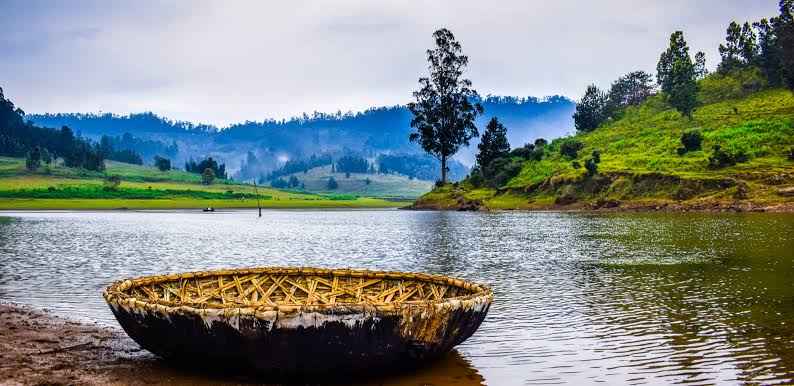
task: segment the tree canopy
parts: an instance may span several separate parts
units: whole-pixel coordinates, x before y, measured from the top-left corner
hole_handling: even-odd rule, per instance
[[[494,117],[488,123],[479,143],[478,148],[479,152],[476,157],[478,166],[487,166],[495,159],[507,155],[510,151],[510,146],[507,137],[507,129]]]
[[[684,115],[690,117],[697,103],[697,94],[698,86],[696,81],[698,76],[698,68],[689,53],[689,48],[682,31],[676,31],[671,35],[668,48],[661,55],[657,67],[657,80],[671,105]],[[699,52],[697,56],[701,56]]]
[[[427,152],[441,160],[441,183],[447,183],[447,159],[456,153],[462,145],[468,146],[471,139],[479,135],[474,121],[478,115],[483,113],[483,109],[479,101],[475,101],[479,96],[473,88],[470,80],[463,77],[463,73],[468,63],[468,57],[462,54],[462,47],[450,30],[443,28],[434,32],[435,48],[427,50],[427,59],[429,63],[430,76],[419,78],[420,90],[413,92],[414,101],[407,105],[413,116],[410,125],[417,131],[410,133],[409,140],[419,144]]]
[[[605,120],[607,96],[595,85],[591,83],[587,88],[583,97],[576,105],[576,110],[573,116],[575,126],[577,131],[582,132],[589,132],[595,129]]]

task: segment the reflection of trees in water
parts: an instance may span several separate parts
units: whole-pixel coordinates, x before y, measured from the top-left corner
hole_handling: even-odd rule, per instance
[[[734,378],[746,382],[791,378],[794,373],[794,326],[781,324],[794,318],[791,303],[791,287],[788,297],[771,296],[764,288],[765,283],[775,282],[767,273],[760,273],[755,269],[717,264],[671,264],[667,265],[623,265],[599,267],[587,275],[586,303],[592,309],[588,316],[590,324],[597,326],[595,334],[601,344],[601,355],[623,358],[634,373],[653,373],[691,380],[728,381]]]

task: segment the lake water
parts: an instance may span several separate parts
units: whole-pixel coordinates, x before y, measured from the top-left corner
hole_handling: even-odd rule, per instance
[[[495,301],[481,329],[448,358],[421,373],[434,384],[528,385],[533,384],[693,384],[794,383],[794,215],[784,214],[637,214],[417,212],[392,210],[298,211],[265,211],[261,219],[252,210],[206,213],[191,211],[145,212],[0,212],[13,220],[0,220],[0,298],[42,306],[65,315],[116,324],[100,295],[107,283],[123,277],[227,267],[284,265],[361,268],[429,272],[489,283],[495,290]],[[416,384],[410,379],[398,378],[385,383]]]

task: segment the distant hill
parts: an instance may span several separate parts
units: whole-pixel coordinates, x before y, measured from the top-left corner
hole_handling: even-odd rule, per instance
[[[161,141],[166,146],[177,145],[178,151],[173,160],[176,166],[188,159],[209,156],[226,163],[231,175],[235,175],[247,159],[247,152],[253,152],[262,170],[274,170],[286,160],[324,153],[339,154],[350,151],[373,157],[382,154],[405,153],[422,153],[418,146],[408,141],[411,113],[403,106],[372,108],[362,112],[328,114],[316,113],[286,120],[267,120],[234,124],[223,128],[208,125],[174,121],[149,113],[134,114],[123,116],[108,114],[29,114],[25,117],[38,125],[48,127],[68,126],[82,136],[97,139],[103,135],[123,136],[126,132],[139,139]],[[509,127],[513,144],[520,145],[537,137],[555,138],[572,131],[571,115],[575,104],[567,98],[555,96],[547,98],[486,97],[482,101],[486,113],[477,122],[481,128],[490,117],[496,116]],[[472,164],[476,141],[470,148],[461,150],[456,158],[466,164]],[[145,159],[145,163],[152,163],[151,159]]]

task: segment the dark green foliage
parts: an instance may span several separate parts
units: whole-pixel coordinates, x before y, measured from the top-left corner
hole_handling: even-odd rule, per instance
[[[726,31],[726,39],[725,44],[720,44],[719,50],[722,60],[718,67],[718,71],[724,74],[734,70],[743,68],[756,63],[757,49],[757,37],[750,24],[746,23],[740,26],[737,22],[731,22]]]
[[[170,159],[162,157],[158,155],[154,157],[154,163],[157,168],[161,171],[167,171],[171,169],[171,163]]]
[[[789,148],[788,156],[788,160],[793,161],[794,161],[794,148],[793,146],[790,150]]]
[[[513,157],[520,157],[526,159],[530,159],[533,153],[535,148],[534,144],[528,143],[521,147],[518,147],[512,150],[509,154]]]
[[[571,159],[577,158],[579,152],[585,145],[581,142],[572,138],[563,141],[560,146],[560,154],[567,157]]]
[[[429,63],[430,77],[419,78],[421,88],[413,93],[415,101],[408,104],[408,109],[414,114],[410,124],[416,131],[410,134],[409,140],[419,144],[427,152],[439,159],[441,163],[441,183],[447,183],[447,159],[456,153],[462,145],[468,146],[470,139],[479,135],[474,121],[478,115],[483,113],[483,109],[479,102],[478,94],[472,87],[471,81],[462,77],[468,62],[468,57],[463,55],[460,43],[456,41],[454,36],[448,29],[439,29],[433,35],[436,47],[427,51],[427,59]]]
[[[591,155],[591,157],[586,160],[584,166],[587,172],[587,176],[591,177],[598,174],[598,165],[600,162],[600,153],[598,150],[594,150]]]
[[[745,153],[741,151],[733,153],[722,149],[720,145],[714,145],[712,150],[713,152],[711,157],[710,155],[708,166],[712,169],[717,169],[735,165],[738,163],[746,162],[749,158]]]
[[[225,164],[220,164],[215,160],[211,157],[208,157],[198,163],[192,159],[186,162],[185,167],[186,171],[198,174],[204,174],[207,168],[211,169],[213,172],[213,178],[218,177],[216,178],[226,179],[227,177],[225,166]]]
[[[546,145],[546,140],[541,138],[535,141],[535,144],[531,143],[528,143],[511,151],[509,155],[513,157],[518,157],[522,158],[526,160],[533,160],[538,161],[542,159],[544,154],[544,148]]]
[[[121,183],[121,177],[117,175],[109,175],[111,176],[107,176],[104,180],[104,189],[107,190],[117,190]]]
[[[291,188],[296,188],[300,186],[302,184],[296,176],[290,176],[288,183],[288,187]]]
[[[697,79],[701,79],[707,76],[709,72],[706,67],[706,58],[704,52],[697,52],[695,56],[695,64],[694,62],[695,70],[695,75]]]
[[[41,159],[45,164],[50,165],[52,162],[52,156],[50,152],[46,148],[42,148],[41,151]]]
[[[288,181],[283,179],[284,178],[276,178],[278,179],[271,180],[270,185],[274,188],[281,189],[285,189],[289,187],[289,183]]]
[[[477,165],[489,165],[494,159],[505,156],[510,150],[510,146],[506,136],[507,130],[494,116],[488,123],[478,146],[479,152],[476,157]]]
[[[668,102],[684,116],[690,117],[697,103],[697,95],[698,87],[696,82],[698,71],[689,54],[689,48],[681,31],[676,31],[671,35],[668,49],[661,54],[657,67],[657,80],[663,91],[667,96]]]
[[[106,136],[102,136],[99,143],[99,147],[103,155],[107,159],[122,162],[133,164],[141,165],[143,164],[143,160],[140,154],[134,150],[128,147],[126,148],[121,148],[115,145],[114,144],[113,138]],[[126,133],[124,137],[128,141],[132,141],[132,136]]]
[[[778,25],[778,45],[780,52],[780,58],[781,66],[785,83],[790,89],[794,90],[794,0],[781,0],[779,4],[780,14],[777,21]]]
[[[483,186],[484,182],[485,182],[481,172],[478,167],[474,167],[466,180],[467,181],[473,186],[477,188]]]
[[[509,157],[501,157],[495,159],[488,165],[480,170],[484,183],[491,187],[496,188],[501,187],[514,177],[522,170],[523,162],[519,160],[515,160]]]
[[[26,158],[26,167],[29,171],[33,171],[37,170],[40,166],[41,162],[41,149],[37,146],[27,153]]]
[[[58,130],[38,127],[24,120],[25,112],[14,106],[13,102],[5,98],[1,87],[0,90],[0,155],[16,157],[26,157],[35,147],[39,147],[39,161],[41,156],[42,149],[47,148],[51,158],[63,157],[65,166],[98,171],[104,170],[104,157],[99,148],[89,140],[75,137],[71,129],[65,126]]]
[[[370,165],[366,159],[358,156],[350,155],[345,155],[337,160],[336,164],[335,171],[341,173],[367,173]]]
[[[617,119],[621,111],[629,106],[637,106],[648,98],[654,92],[653,76],[643,71],[634,71],[618,78],[611,86],[607,98],[607,104],[605,108],[605,118],[610,118]]]
[[[332,176],[331,176],[328,181],[326,187],[329,190],[335,190],[338,188],[338,184],[334,177]]]
[[[105,169],[103,152],[98,145],[92,145],[91,143],[79,140],[73,140],[72,147],[62,154],[64,161],[64,165],[68,167],[81,168],[96,171],[102,171]],[[68,128],[62,128],[62,133],[64,133],[64,137],[73,138],[71,132]]]
[[[783,70],[781,62],[781,50],[779,46],[778,32],[779,32],[779,18],[773,18],[769,20],[763,19],[753,24],[757,32],[758,40],[758,51],[757,64],[767,79],[769,86],[779,86],[783,84]]]
[[[677,154],[682,155],[688,152],[701,150],[701,147],[703,139],[702,135],[699,131],[694,130],[690,131],[687,131],[683,133],[680,140],[683,146],[683,147],[677,149]]]
[[[573,116],[576,129],[579,133],[589,132],[595,129],[606,120],[607,96],[597,87],[591,84],[587,88],[583,97],[576,105],[576,110]]]
[[[216,177],[216,175],[214,169],[210,167],[206,167],[202,173],[201,174],[202,183],[205,185],[209,185],[212,184]]]
[[[572,161],[571,166],[575,169],[577,170],[581,168],[581,164],[577,161]]]

